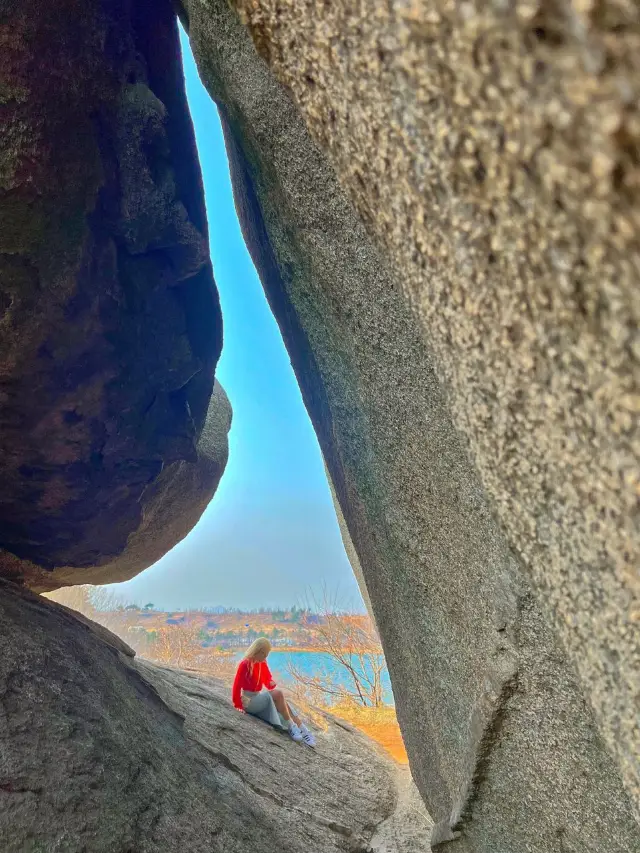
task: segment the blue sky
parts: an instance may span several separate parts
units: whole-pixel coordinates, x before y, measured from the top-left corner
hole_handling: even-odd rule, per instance
[[[182,36],[186,82],[203,174],[210,231],[211,254],[223,311],[224,347],[216,375],[228,393],[234,411],[229,462],[219,488],[207,511],[188,537],[161,560],[131,581],[109,587],[127,600],[172,609],[220,605],[238,607],[302,604],[310,590],[318,593],[323,585],[337,595],[342,606],[362,607],[360,595],[343,548],[318,446],[278,329],[245,246],[234,209],[228,167],[217,110],[200,82],[187,40]]]

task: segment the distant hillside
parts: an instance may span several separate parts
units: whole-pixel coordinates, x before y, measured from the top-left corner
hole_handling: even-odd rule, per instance
[[[147,607],[128,606],[100,613],[108,618],[111,629],[119,633],[135,631],[152,636],[160,630],[172,626],[181,626],[198,632],[201,644],[204,648],[212,646],[222,650],[232,650],[246,647],[259,636],[267,636],[275,647],[310,649],[315,648],[320,644],[316,629],[324,623],[325,617],[303,609],[251,611],[195,610],[186,612],[180,611],[160,611]],[[358,614],[345,614],[344,618],[364,626],[368,617]]]

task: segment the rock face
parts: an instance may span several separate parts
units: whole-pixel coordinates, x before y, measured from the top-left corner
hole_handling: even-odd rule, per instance
[[[364,575],[357,552],[351,539],[348,527],[343,515],[341,506],[332,483],[331,475],[325,464],[325,471],[333,502],[344,548],[358,584],[360,592],[368,612],[375,623],[375,618]]]
[[[247,29],[224,0],[187,0],[184,17],[203,79],[221,109],[243,230],[288,347],[362,570],[385,649],[414,776],[436,822],[431,844],[466,853],[631,850],[640,844],[637,816],[639,765],[637,621],[637,417],[637,224],[632,190],[636,179],[635,29],[606,3],[592,21],[562,3],[509,12],[501,5],[331,4],[251,2],[240,6]]]
[[[149,6],[136,0],[68,0],[51,4],[30,0],[17,4],[0,3],[0,371],[0,574],[19,578],[39,588],[52,588],[61,583],[124,579],[150,564],[161,553],[142,544],[162,501],[178,496],[173,534],[164,536],[163,551],[182,537],[214,490],[225,461],[224,441],[210,457],[202,436],[222,340],[220,312],[210,264],[200,172],[184,92],[176,23],[168,1]],[[114,567],[90,575],[84,571],[106,563]],[[59,581],[46,574],[63,566]]]
[[[165,467],[156,479],[144,491],[140,500],[142,516],[138,527],[129,537],[124,551],[115,558],[98,566],[82,569],[82,583],[112,583],[128,579],[161,558],[189,533],[209,504],[217,488],[228,458],[228,436],[232,415],[230,403],[221,385],[216,380],[205,422],[196,445],[197,456],[195,460],[178,460]],[[29,586],[40,593],[77,582],[78,572],[75,567],[59,567],[50,572],[37,571],[35,566],[28,570]]]
[[[307,853],[386,852],[385,841],[397,830],[396,807],[411,807],[410,792],[398,803],[395,765],[362,736],[329,721],[314,753],[251,717],[238,714],[231,705],[228,691],[212,680],[134,660],[128,647],[104,629],[96,634],[90,622],[80,622],[67,609],[0,581],[0,623],[3,627],[0,660],[0,694],[3,710],[0,722],[0,846],[4,853],[51,851],[106,853],[247,853]],[[430,827],[424,815],[413,814],[411,831],[399,835],[401,853],[423,853]],[[374,833],[380,841],[368,846]]]
[[[640,737],[638,723],[638,360],[640,30],[637,7],[610,2],[479,3],[332,3],[250,0],[184,0],[184,15],[203,77],[222,112],[241,222],[312,417],[385,648],[414,776],[435,820],[430,845],[464,853],[628,852],[639,847]],[[210,397],[221,340],[219,310],[209,263],[201,184],[182,83],[175,21],[168,1],[88,0],[0,2],[0,548],[0,573],[43,590],[65,583],[124,579],[150,563],[185,534],[212,494],[224,464],[230,412],[222,390]],[[132,662],[120,644],[100,638],[62,609],[0,583],[1,774],[0,842],[5,850],[178,851],[361,851],[395,834],[392,789],[383,761],[352,736],[313,756],[236,714],[203,681]]]

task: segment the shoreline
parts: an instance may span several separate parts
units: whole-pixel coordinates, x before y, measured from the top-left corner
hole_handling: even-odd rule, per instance
[[[330,655],[332,654],[325,649],[314,647],[307,647],[294,646],[290,647],[272,647],[269,653],[271,655],[282,653],[289,653],[293,652],[300,653],[302,652],[307,653],[317,653]],[[243,647],[232,651],[233,654],[242,654],[249,647]]]
[[[269,654],[288,653],[294,652],[299,653],[301,652],[308,653],[326,654],[332,656],[331,652],[324,648],[292,646],[293,647],[272,647]],[[246,650],[247,647],[243,647],[232,651],[233,654],[239,654]],[[369,655],[382,654],[378,652],[365,652],[364,654]],[[346,654],[348,654],[347,650],[340,650]],[[357,654],[355,651],[353,654]]]
[[[293,646],[291,647],[272,647],[269,654],[287,653],[294,652],[298,653],[302,652],[331,654],[325,649],[314,647],[305,647]]]

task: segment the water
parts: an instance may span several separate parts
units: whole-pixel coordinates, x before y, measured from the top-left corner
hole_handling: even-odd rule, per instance
[[[318,678],[328,686],[332,684],[354,690],[353,682],[347,670],[343,667],[329,654],[325,652],[303,651],[289,651],[273,649],[269,656],[268,663],[276,682],[285,686],[293,681],[288,669],[291,664],[302,676],[310,678]],[[388,673],[386,669],[382,673],[383,702],[391,706],[395,704]],[[366,670],[368,675],[372,672],[365,662],[364,669],[358,660],[354,657],[352,663],[354,670],[361,675]],[[239,660],[244,653],[241,652],[237,656]],[[332,698],[327,696],[327,701]]]

